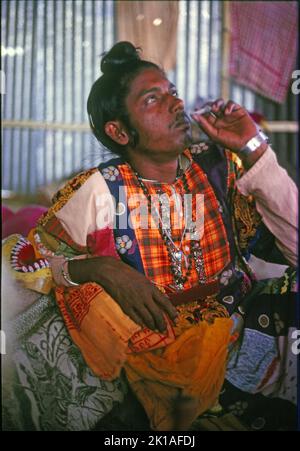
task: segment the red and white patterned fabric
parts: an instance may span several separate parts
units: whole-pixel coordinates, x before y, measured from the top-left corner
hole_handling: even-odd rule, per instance
[[[239,2],[230,2],[230,21],[231,37],[229,71],[231,76],[239,83],[281,104],[285,99],[290,84],[292,72],[296,69],[298,19],[297,3],[293,1],[277,2],[255,2],[249,1]]]

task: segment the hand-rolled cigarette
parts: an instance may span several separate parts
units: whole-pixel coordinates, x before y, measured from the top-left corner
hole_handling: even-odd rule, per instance
[[[207,105],[203,107],[194,111],[190,112],[189,114],[193,120],[194,120],[192,116],[194,114],[198,114],[202,115],[204,114],[208,114],[208,113],[215,118],[218,117],[212,111],[212,109],[210,105]]]
[[[191,112],[190,114],[202,114],[211,113],[212,111],[212,109],[210,105],[207,105],[201,108]]]

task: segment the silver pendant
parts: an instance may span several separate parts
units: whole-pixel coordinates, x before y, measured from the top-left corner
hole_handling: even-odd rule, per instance
[[[181,262],[183,254],[182,251],[176,251],[174,254],[175,259],[179,262]]]

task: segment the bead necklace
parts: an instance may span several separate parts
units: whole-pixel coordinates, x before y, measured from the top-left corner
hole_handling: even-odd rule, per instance
[[[156,212],[159,218],[158,225],[159,232],[164,243],[167,249],[170,262],[170,267],[174,280],[174,286],[170,286],[178,290],[184,290],[184,285],[190,277],[194,261],[196,271],[197,271],[199,283],[203,284],[206,283],[206,279],[202,250],[198,241],[190,239],[190,252],[187,256],[181,247],[185,236],[188,230],[185,224],[185,226],[181,237],[179,246],[176,246],[172,237],[171,227],[169,228],[165,227],[162,217],[158,210],[156,208]],[[144,180],[137,172],[133,171],[137,179],[139,185],[147,199],[149,215],[152,216],[151,195],[143,180]],[[191,194],[185,174],[182,169],[178,168],[175,182],[181,177],[185,194]],[[182,264],[185,263],[186,273],[187,274],[183,275]],[[163,205],[159,196],[159,205],[161,210],[163,209]],[[193,216],[194,211],[192,213]]]

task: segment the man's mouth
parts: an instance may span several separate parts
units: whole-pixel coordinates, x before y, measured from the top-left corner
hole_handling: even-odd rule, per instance
[[[187,115],[185,114],[181,114],[180,116],[176,118],[175,122],[172,123],[172,128],[190,128],[190,121]]]

